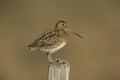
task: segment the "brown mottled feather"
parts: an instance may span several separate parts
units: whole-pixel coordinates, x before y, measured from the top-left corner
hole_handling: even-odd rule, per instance
[[[61,20],[59,20],[56,24],[54,28],[50,30],[47,31],[41,35],[39,35],[41,36],[37,38],[32,44],[28,45],[29,49],[29,51],[40,50],[44,52],[45,53],[47,53],[48,61],[51,62],[52,62],[51,52],[52,53],[53,53],[59,50],[64,46],[66,45],[67,40],[68,36],[68,32],[71,32],[71,30],[70,28],[65,21]],[[74,32],[72,32],[74,34],[81,38],[82,38],[80,35]]]
[[[42,48],[42,47],[53,48],[50,46],[56,46],[56,44],[66,41],[67,37],[68,37],[68,33],[63,29],[59,29],[55,28],[55,29],[48,30],[48,31],[44,33],[39,37],[35,40],[36,41],[28,46],[31,47],[29,46],[33,47],[36,46]]]

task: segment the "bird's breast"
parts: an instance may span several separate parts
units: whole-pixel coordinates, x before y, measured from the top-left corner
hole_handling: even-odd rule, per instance
[[[67,42],[63,41],[65,42],[58,43],[54,45],[48,47],[44,47],[40,48],[40,50],[46,53],[48,53],[49,51],[50,54],[55,52],[59,50],[66,45]]]

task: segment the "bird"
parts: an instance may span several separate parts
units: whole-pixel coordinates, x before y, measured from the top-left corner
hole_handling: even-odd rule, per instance
[[[61,20],[57,21],[57,22],[54,28],[51,29],[43,33],[32,43],[27,46],[28,48],[29,46],[29,51],[31,52],[32,51],[39,50],[46,54],[48,59],[48,62],[52,63],[53,61],[53,60],[51,56],[52,53],[54,53],[64,47],[68,41],[69,33],[71,32],[81,38],[84,38],[82,36],[75,32],[72,32],[70,26],[68,26],[68,25],[64,20]]]

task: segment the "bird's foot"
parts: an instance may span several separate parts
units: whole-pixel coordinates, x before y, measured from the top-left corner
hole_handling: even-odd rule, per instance
[[[53,59],[52,59],[51,55],[48,55],[48,61],[49,63],[53,63]]]

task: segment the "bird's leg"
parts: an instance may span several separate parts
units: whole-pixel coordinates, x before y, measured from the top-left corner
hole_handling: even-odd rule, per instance
[[[48,62],[51,63],[52,63],[53,60],[52,59],[51,54],[47,53]]]

